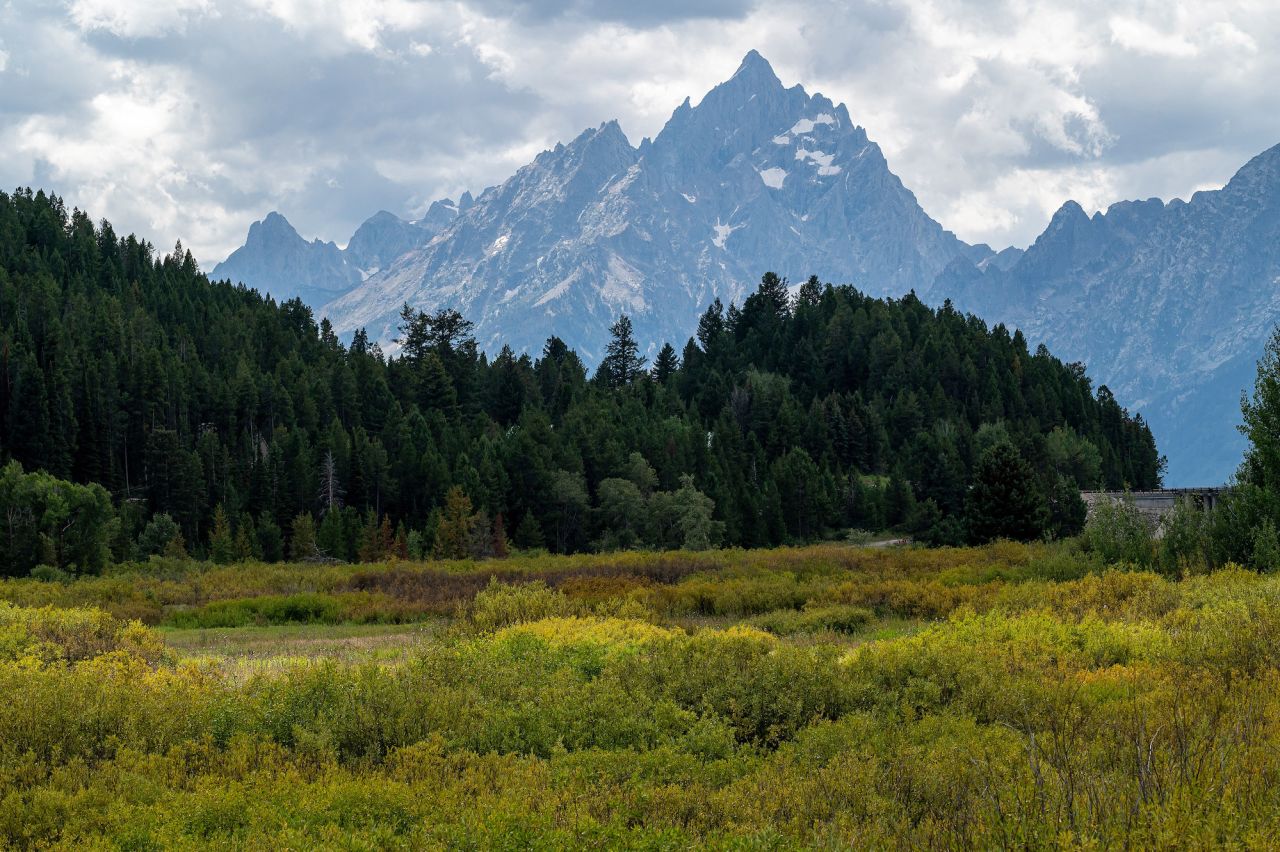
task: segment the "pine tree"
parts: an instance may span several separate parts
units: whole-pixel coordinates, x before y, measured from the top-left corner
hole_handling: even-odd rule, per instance
[[[654,382],[664,386],[676,373],[679,368],[679,359],[670,343],[664,343],[654,363],[653,374]]]
[[[323,458],[320,470],[320,491],[319,495],[322,508],[322,514],[327,515],[341,508],[344,492],[338,477],[337,465],[333,450],[328,450]]]
[[[505,526],[504,515],[500,512],[495,516],[492,528],[492,533],[491,554],[493,558],[504,559],[510,555],[509,546]]]
[[[213,526],[209,540],[211,561],[220,564],[230,564],[236,560],[236,550],[230,523],[223,506],[220,502],[216,507],[213,519]]]
[[[316,531],[314,521],[310,513],[299,513],[293,520],[291,525],[290,548],[290,557],[296,561],[305,561],[313,558],[318,555],[316,540]]]
[[[796,301],[798,306],[799,305],[811,308],[817,307],[820,301],[822,290],[817,276],[810,276],[800,288],[798,292]]]
[[[773,317],[781,319],[789,313],[790,303],[787,279],[783,278],[772,272],[767,272],[762,276],[761,283],[755,295],[766,305]]]
[[[542,548],[545,544],[541,528],[536,517],[532,511],[526,511],[516,529],[513,540],[514,545],[521,550],[533,550]]]
[[[478,352],[470,323],[455,311],[403,311],[399,351],[388,359],[362,329],[345,349],[331,326],[296,299],[279,302],[199,275],[184,248],[165,255],[40,193],[22,191],[0,197],[0,453],[34,471],[65,471],[77,483],[96,481],[125,501],[145,495],[147,513],[170,514],[188,543],[208,542],[218,504],[229,514],[230,550],[276,556],[272,520],[321,511],[291,553],[313,559],[318,545],[341,560],[358,556],[362,520],[369,511],[434,543],[445,492],[458,485],[476,505],[516,523],[516,544],[574,549],[610,541],[598,510],[602,482],[629,479],[648,501],[690,473],[707,486],[730,544],[752,546],[819,534],[838,522],[883,527],[886,501],[899,523],[910,515],[911,492],[936,503],[945,523],[960,518],[977,461],[998,432],[1020,449],[1054,505],[1053,528],[1062,531],[1079,507],[1054,487],[1059,475],[1108,489],[1157,486],[1162,464],[1145,420],[1124,410],[1105,387],[1095,392],[1082,365],[1060,364],[1043,348],[1031,356],[1021,335],[962,316],[950,304],[932,311],[912,296],[889,302],[809,279],[790,300],[785,280],[769,274],[741,309],[715,302],[699,318],[696,341],[655,355],[651,382],[629,320],[617,322],[612,359],[595,382],[566,342],[552,337],[534,362],[507,349],[491,361]],[[1270,488],[1280,469],[1277,358],[1269,359],[1245,420],[1255,444],[1242,479]],[[12,506],[21,559],[66,559],[56,530],[22,531],[23,506]],[[145,523],[121,506],[112,557],[126,560]],[[896,474],[892,488],[836,486],[890,471]],[[630,463],[633,453],[654,462],[654,483]],[[809,456],[812,476],[795,477],[799,449]],[[28,563],[0,560],[0,573]],[[775,482],[776,463],[789,473]]]
[[[436,533],[433,554],[436,559],[464,559],[469,557],[471,553],[472,501],[458,486],[453,486],[446,496],[444,510]]]
[[[627,386],[636,380],[642,373],[645,359],[639,355],[639,347],[633,335],[631,319],[625,313],[609,328],[612,338],[606,349],[606,353],[596,377],[607,387],[616,388]]]
[[[397,526],[392,547],[392,554],[396,559],[403,560],[407,560],[410,558],[409,535],[403,523],[401,523]]]
[[[725,321],[723,305],[717,297],[700,318],[697,327],[697,338],[703,352],[708,354],[712,354],[712,349],[718,341],[724,330]]]
[[[360,535],[360,544],[358,550],[358,559],[362,562],[376,562],[382,559],[385,552],[382,548],[378,515],[371,509],[366,513]]]
[[[1021,541],[1030,541],[1040,538],[1046,530],[1048,515],[1044,498],[1040,492],[1034,472],[1026,461],[1010,443],[1000,442],[988,448],[979,460],[966,502],[966,517],[969,540],[975,543],[985,543],[1001,537]]]
[[[189,558],[186,548],[186,541],[180,530],[174,533],[174,537],[166,544],[162,554],[165,558],[170,559],[185,560]]]
[[[243,562],[252,560],[258,556],[253,525],[251,519],[248,515],[242,515],[235,531],[233,547],[236,561]]]

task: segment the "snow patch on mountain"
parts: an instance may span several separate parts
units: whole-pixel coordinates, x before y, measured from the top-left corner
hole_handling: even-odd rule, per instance
[[[615,121],[604,123],[542,153],[501,184],[455,202],[437,202],[408,232],[384,216],[365,235],[370,258],[356,269],[379,271],[310,302],[343,334],[362,327],[383,344],[395,337],[399,310],[406,301],[420,309],[456,308],[474,322],[481,346],[536,352],[553,333],[564,339],[590,364],[603,354],[610,324],[622,311],[631,315],[638,339],[656,347],[666,340],[678,346],[693,332],[697,318],[712,299],[741,303],[765,271],[773,270],[799,281],[811,274],[838,283],[852,283],[874,294],[899,296],[912,288],[924,297],[937,274],[969,248],[925,214],[845,108],[798,86],[785,87],[765,59],[753,50],[730,79],[712,89],[697,104],[686,98],[655,138],[633,147]],[[390,258],[395,233],[414,236],[412,243]]]
[[[802,135],[810,133],[819,125],[835,125],[837,122],[834,116],[826,113],[822,113],[812,118],[803,118],[798,121],[790,128],[788,132],[793,135]]]
[[[713,244],[720,249],[724,249],[729,236],[736,230],[740,230],[743,226],[734,226],[722,223],[717,219],[713,228],[715,235],[712,240]]]
[[[758,174],[765,185],[773,189],[782,189],[787,175],[787,171],[779,167],[773,167],[765,169],[757,169]]]

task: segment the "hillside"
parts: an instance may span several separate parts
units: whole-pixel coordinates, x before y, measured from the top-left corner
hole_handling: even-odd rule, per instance
[[[375,262],[357,263],[354,236],[342,269],[333,271],[334,246],[293,236],[268,243],[254,237],[214,273],[277,293],[299,294],[345,336],[362,327],[386,346],[394,339],[399,306],[456,308],[475,320],[478,342],[492,354],[504,344],[535,354],[547,334],[557,334],[593,365],[601,356],[611,318],[626,311],[646,345],[688,336],[692,317],[713,298],[741,303],[763,268],[850,284],[872,295],[900,297],[911,290],[935,307],[950,297],[959,308],[1022,331],[1033,347],[1043,341],[1066,360],[1083,361],[1126,407],[1145,412],[1169,459],[1169,482],[1180,485],[1222,484],[1234,471],[1244,445],[1236,429],[1239,395],[1252,381],[1255,360],[1280,313],[1276,298],[1280,148],[1252,159],[1222,190],[1197,192],[1189,201],[1123,201],[1094,216],[1068,201],[1028,250],[965,245],[925,213],[845,106],[781,83],[765,59],[752,51],[735,74],[696,104],[683,103],[655,139],[632,146],[616,123],[608,122],[550,150],[472,203],[437,202],[422,223],[401,222],[388,231],[418,239],[386,238]]]
[[[1197,192],[1190,200],[1123,202],[1090,217],[1074,201],[1065,204],[1035,243],[1009,268],[955,261],[934,286],[965,308],[1020,328],[1031,341],[1044,341],[1065,358],[1083,360],[1122,400],[1146,413],[1170,460],[1170,480],[1178,484],[1210,484],[1224,482],[1241,458],[1245,441],[1237,432],[1240,393],[1253,384],[1256,360],[1280,313],[1280,149],[1279,145],[1250,160],[1221,190]]]
[[[689,337],[695,316],[714,299],[741,303],[766,268],[848,284],[874,295],[900,296],[913,288],[923,295],[934,277],[956,256],[990,256],[990,249],[968,247],[927,216],[846,108],[798,86],[784,87],[765,58],[752,50],[729,80],[709,91],[696,106],[686,99],[655,138],[633,146],[616,122],[609,121],[543,153],[509,179],[461,205],[453,222],[329,302],[319,295],[309,303],[346,335],[361,327],[384,346],[395,337],[398,312],[405,301],[420,309],[455,308],[474,320],[480,346],[493,354],[506,343],[517,352],[536,353],[549,334],[564,338],[592,365],[602,356],[609,324],[620,312],[629,314],[641,339],[652,344]],[[214,275],[257,285],[308,281],[302,265],[256,279],[230,260],[214,269]],[[286,242],[279,251],[255,250],[264,258],[290,255]]]
[[[998,443],[1026,461],[1040,500],[1080,485],[1150,487],[1158,482],[1160,463],[1150,431],[1103,390],[1095,395],[1084,372],[948,306],[932,311],[913,297],[889,302],[811,280],[791,300],[786,283],[769,274],[740,308],[709,307],[680,357],[668,346],[649,371],[635,355],[640,343],[619,323],[602,368],[591,380],[578,355],[553,337],[536,360],[504,350],[491,361],[481,353],[460,315],[411,313],[403,320],[401,357],[390,359],[361,335],[348,348],[297,299],[280,304],[246,288],[208,282],[182,247],[164,256],[46,195],[29,191],[0,197],[0,456],[78,482],[99,482],[131,510],[123,522],[139,527],[152,512],[172,514],[190,546],[202,549],[212,534],[244,530],[245,547],[261,550],[260,531],[289,527],[301,514],[325,512],[319,535],[326,552],[352,560],[383,517],[404,536],[435,537],[450,488],[460,488],[485,524],[502,522],[522,545],[544,544],[556,550],[723,542],[749,546],[815,538],[849,527],[917,526],[960,538],[967,491],[983,451]],[[126,556],[136,529],[117,542]],[[322,469],[330,486],[321,500]]]

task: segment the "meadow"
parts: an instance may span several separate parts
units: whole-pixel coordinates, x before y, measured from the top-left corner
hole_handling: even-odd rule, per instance
[[[1075,543],[997,544],[976,548],[876,548],[834,544],[775,550],[524,556],[492,562],[221,566],[158,558],[73,581],[7,580],[0,586],[0,845],[7,848],[556,849],[588,846],[656,849],[929,848],[1271,848],[1280,832],[1280,577],[1236,567],[1174,578],[1103,560]]]

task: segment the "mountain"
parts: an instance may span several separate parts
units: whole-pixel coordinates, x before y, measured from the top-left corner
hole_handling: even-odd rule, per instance
[[[406,301],[421,310],[452,306],[477,322],[477,339],[488,349],[507,342],[518,350],[537,351],[551,334],[560,335],[592,362],[601,356],[611,322],[624,312],[632,317],[639,339],[680,343],[692,333],[697,316],[713,298],[740,302],[767,269],[852,283],[873,294],[901,294],[915,287],[923,296],[938,273],[958,256],[982,260],[995,252],[967,246],[926,215],[846,108],[800,87],[785,88],[764,58],[753,50],[730,80],[714,88],[696,107],[686,99],[655,138],[633,147],[616,122],[607,122],[539,156],[500,186],[488,189],[442,231],[322,308],[340,332],[366,326],[371,337],[385,342],[395,336],[399,310]]]
[[[1065,203],[1033,245],[1010,265],[955,259],[934,284],[934,291],[951,294],[960,308],[1019,327],[1032,342],[1044,341],[1062,358],[1083,360],[1123,403],[1144,412],[1169,459],[1168,483],[1204,485],[1224,481],[1239,463],[1245,443],[1233,426],[1239,422],[1239,393],[1252,387],[1255,365],[1280,314],[1280,154],[1279,145],[1250,160],[1221,190],[1197,192],[1189,201],[1128,201],[1089,217],[1076,202]]]
[[[457,204],[442,202],[412,226],[384,213],[362,226],[379,251],[368,250],[359,231],[343,255],[344,269],[332,272],[333,244],[309,243],[310,266],[295,260],[299,238],[257,263],[296,288],[343,333],[363,327],[384,344],[395,336],[400,306],[457,308],[475,322],[482,347],[537,351],[550,334],[561,336],[591,364],[600,359],[610,323],[621,313],[631,314],[639,338],[653,344],[686,340],[701,309],[714,297],[740,303],[764,270],[853,284],[871,294],[899,296],[911,290],[935,305],[950,297],[960,308],[1014,327],[1066,359],[1084,361],[1124,406],[1143,412],[1161,439],[1173,485],[1224,482],[1240,459],[1239,394],[1251,385],[1256,361],[1279,314],[1280,148],[1251,160],[1222,190],[1196,193],[1189,201],[1127,201],[1091,217],[1075,202],[1066,202],[1028,250],[965,245],[925,213],[845,107],[797,86],[785,88],[764,58],[752,51],[733,76],[694,105],[686,99],[655,138],[633,147],[616,122],[607,122],[543,153],[504,183]],[[214,270],[216,275],[252,277],[231,263],[255,241]],[[430,234],[414,242],[413,226]]]
[[[458,204],[448,199],[434,202],[422,219],[412,223],[385,211],[380,211],[360,225],[343,250],[332,242],[304,240],[282,214],[274,211],[250,226],[245,244],[212,269],[211,277],[241,282],[281,300],[299,296],[306,304],[318,307],[340,296],[447,227],[457,217],[459,210],[470,206],[471,199],[468,193]]]
[[[303,306],[205,277],[188,251],[158,256],[147,239],[125,236],[44,192],[0,195],[0,514],[0,576],[26,573],[42,563],[75,572],[106,560],[79,560],[84,526],[108,529],[117,562],[152,553],[165,543],[143,535],[149,514],[167,513],[193,553],[230,559],[229,522],[239,551],[282,557],[281,524],[323,508],[323,523],[295,522],[326,554],[348,560],[382,554],[392,529],[429,543],[454,486],[470,499],[469,517],[502,518],[523,546],[547,546],[559,552],[598,548],[706,546],[709,535],[735,546],[773,545],[909,524],[931,541],[958,541],[966,532],[961,520],[988,449],[1006,440],[1029,450],[1014,483],[1047,503],[1028,506],[1023,532],[1070,530],[1083,519],[1071,511],[1038,511],[1080,485],[1155,485],[1159,453],[1148,428],[1089,387],[1088,377],[1046,353],[1031,353],[1022,337],[912,297],[880,301],[847,286],[802,287],[793,301],[773,277],[745,299],[733,323],[704,323],[701,349],[651,372],[618,358],[594,375],[561,343],[531,359],[485,354],[434,327],[419,327],[395,359],[361,340],[342,347]],[[38,478],[19,485],[12,463],[65,480],[102,485],[95,509]],[[47,494],[58,496],[62,509],[19,511]],[[342,490],[341,505],[319,499],[322,479]],[[491,537],[476,533],[477,556],[486,554]],[[122,506],[113,525],[109,493]],[[698,524],[680,520],[697,506]]]
[[[362,280],[358,270],[347,263],[342,251],[333,242],[305,241],[281,214],[272,211],[262,220],[256,221],[250,226],[245,244],[214,268],[212,277],[242,282],[280,300],[298,296],[310,304],[327,301],[349,290]]]

